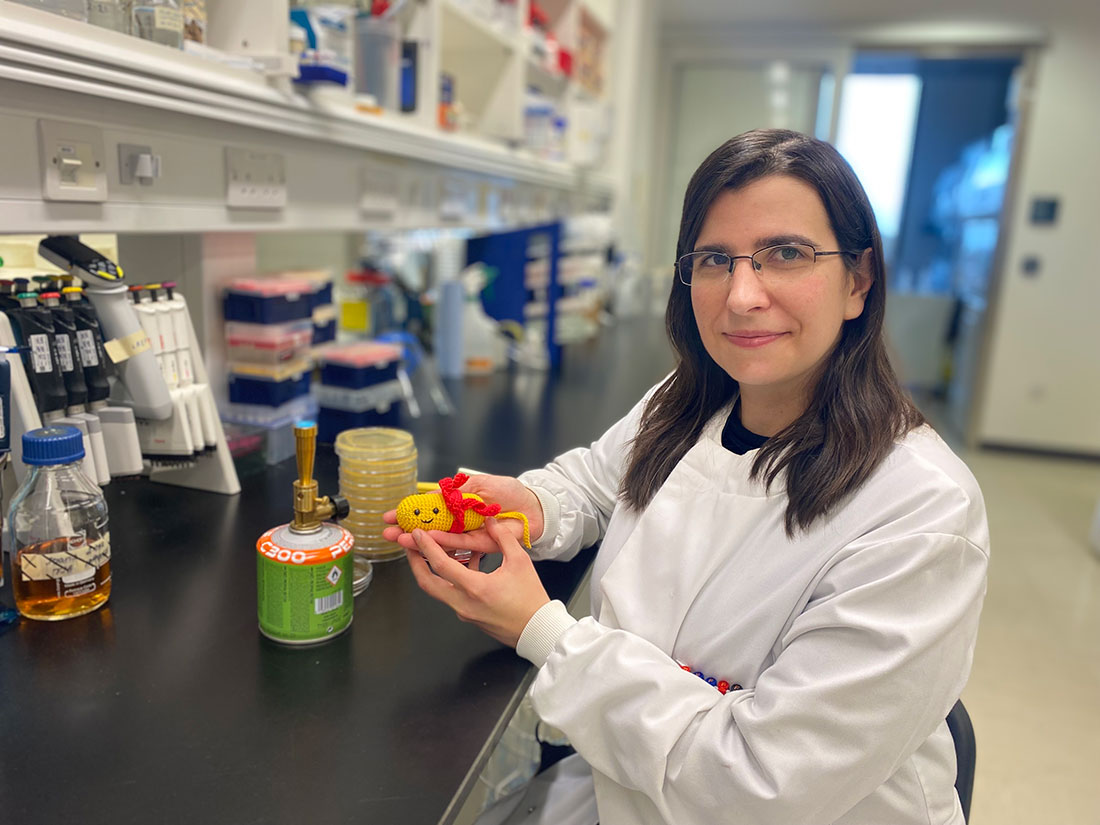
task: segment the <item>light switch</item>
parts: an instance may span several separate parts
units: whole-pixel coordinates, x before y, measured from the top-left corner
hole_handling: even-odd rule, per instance
[[[161,156],[154,154],[151,146],[132,144],[119,144],[119,179],[121,184],[128,185],[138,183],[144,186],[148,186],[161,176]]]
[[[101,129],[90,125],[40,119],[38,123],[40,158],[43,186],[43,199],[53,201],[106,202],[108,192],[105,155]]]

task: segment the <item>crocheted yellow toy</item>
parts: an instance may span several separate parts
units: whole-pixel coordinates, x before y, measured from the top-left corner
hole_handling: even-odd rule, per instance
[[[396,510],[397,522],[401,529],[410,533],[416,528],[460,533],[477,529],[483,526],[486,517],[521,519],[523,525],[523,545],[530,549],[529,522],[522,512],[500,512],[500,505],[487,503],[474,493],[463,494],[459,489],[469,478],[466,474],[459,473],[452,478],[442,478],[439,483],[439,491],[409,495],[399,503]]]

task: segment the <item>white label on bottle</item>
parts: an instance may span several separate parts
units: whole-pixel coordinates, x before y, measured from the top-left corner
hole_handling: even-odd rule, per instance
[[[39,333],[30,335],[28,339],[30,348],[33,372],[40,374],[53,372],[53,365],[49,337],[45,334]]]
[[[77,342],[82,365],[86,368],[94,367],[99,365],[98,354],[93,332],[87,329],[77,331]]]
[[[107,563],[111,557],[109,532],[103,532],[99,537],[90,541],[84,542],[83,536],[79,536],[81,543],[74,546],[74,542],[78,537],[74,536],[70,538],[69,552],[97,569]]]
[[[18,558],[22,579],[39,581],[53,579],[63,581],[67,587],[82,582],[92,577],[96,571],[110,560],[110,546],[109,533],[102,534],[98,539],[87,541],[83,532],[78,532],[68,538],[67,550],[44,553],[20,553]]]
[[[73,354],[70,341],[67,334],[56,334],[55,340],[60,367],[63,372],[68,373],[74,371],[74,365]]]

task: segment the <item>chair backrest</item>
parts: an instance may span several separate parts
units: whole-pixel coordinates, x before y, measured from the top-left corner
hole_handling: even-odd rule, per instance
[[[957,765],[957,774],[955,784],[965,818],[968,822],[973,789],[976,754],[976,742],[972,722],[961,700],[958,700],[949,713],[946,720],[954,742]]]

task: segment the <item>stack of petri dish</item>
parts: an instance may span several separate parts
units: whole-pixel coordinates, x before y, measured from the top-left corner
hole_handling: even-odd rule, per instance
[[[358,559],[370,562],[386,561],[404,557],[404,549],[382,537],[382,514],[395,508],[402,498],[417,492],[417,452],[412,435],[402,430],[380,427],[369,427],[345,430],[336,437],[334,448],[339,458],[339,493],[349,501],[350,513],[341,523],[355,538],[355,552]]]

